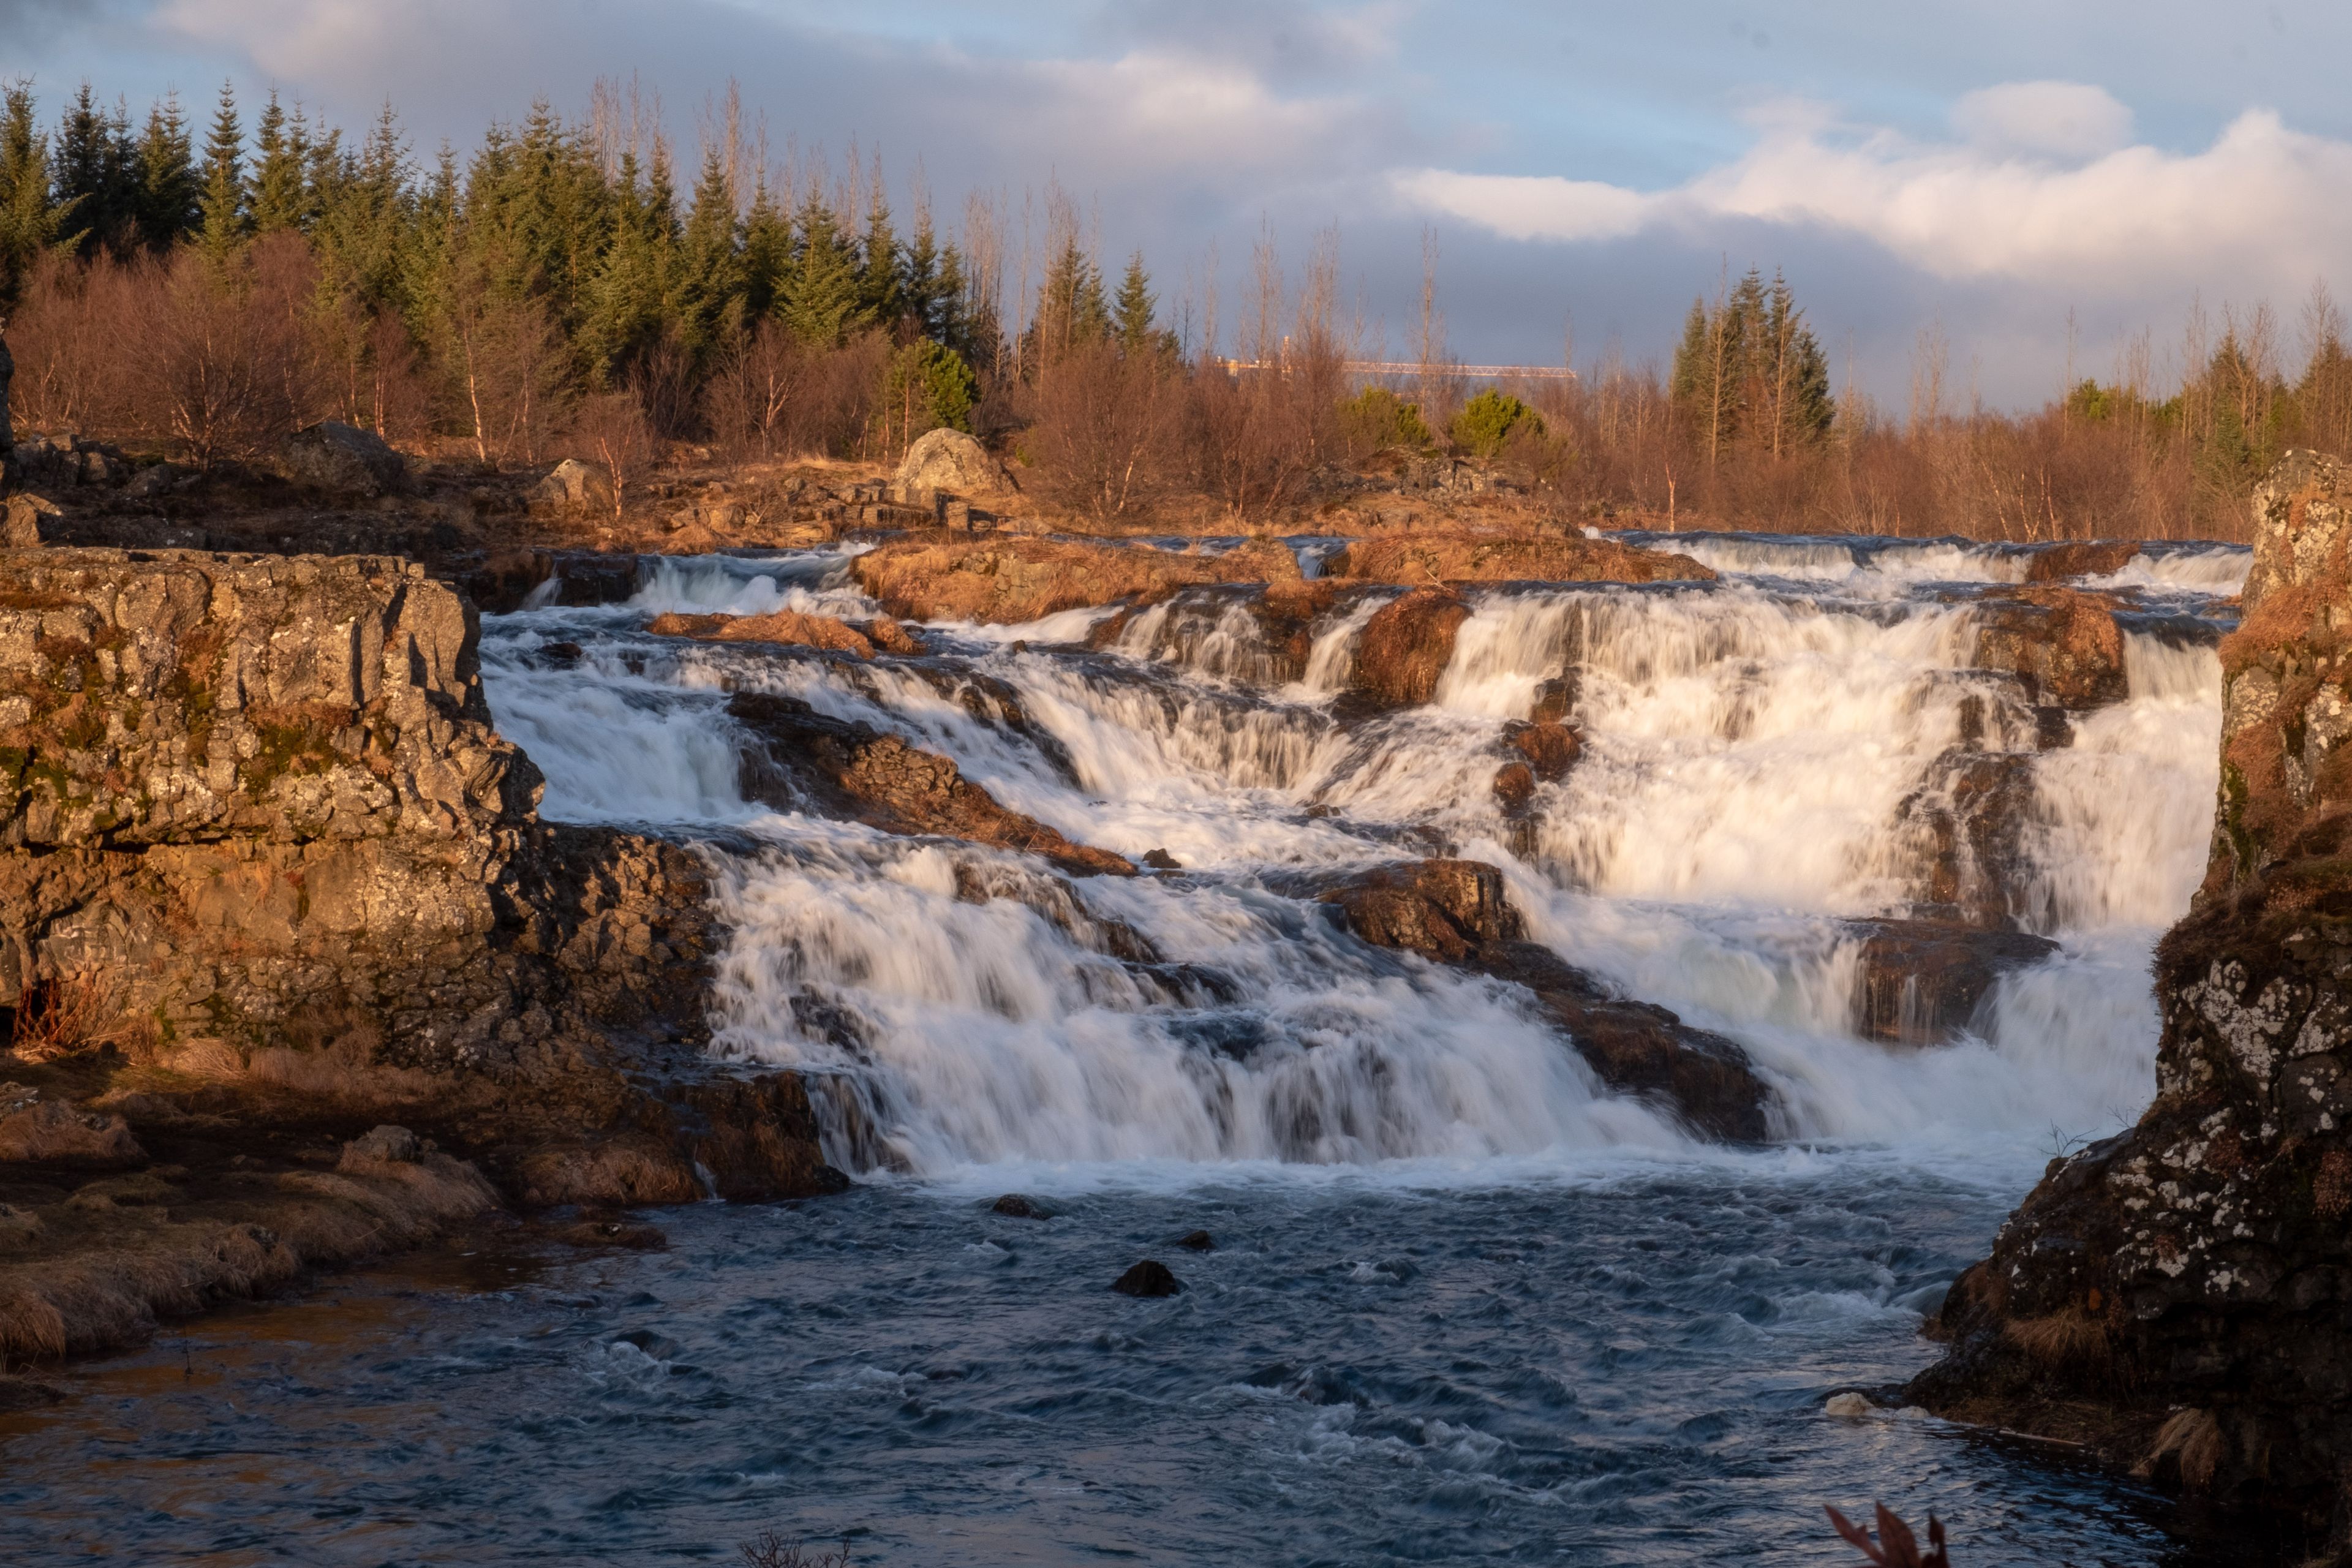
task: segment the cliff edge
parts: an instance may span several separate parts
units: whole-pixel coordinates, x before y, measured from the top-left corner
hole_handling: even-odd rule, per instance
[[[1930,1331],[1950,1342],[1948,1355],[1910,1384],[1908,1398],[1944,1415],[2081,1442],[2167,1488],[2299,1523],[2329,1562],[2352,1561],[2352,470],[2336,459],[2296,451],[2282,460],[2253,498],[2258,538],[2240,627],[2220,646],[2225,686],[2221,784],[2208,875],[2189,914],[2158,945],[2154,979],[2163,1020],[2156,1099],[2135,1128],[2053,1164],[2000,1232],[1990,1257],[1958,1277]]]

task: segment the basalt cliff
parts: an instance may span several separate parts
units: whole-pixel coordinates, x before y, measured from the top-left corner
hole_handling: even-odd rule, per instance
[[[2257,543],[2240,627],[2221,645],[2225,687],[2221,779],[2208,874],[2189,913],[2159,944],[2155,972],[2163,1026],[2155,1101],[2129,1131],[2057,1160],[2001,1231],[1989,1258],[1960,1275],[1930,1331],[1949,1341],[1948,1355],[1911,1384],[1908,1398],[1943,1415],[2081,1443],[2172,1489],[2285,1517],[2326,1562],[2352,1560],[2352,473],[2336,460],[2294,452],[2255,493]]]
[[[819,1194],[843,1184],[821,1158],[807,1098],[794,1077],[719,1075],[703,1056],[709,929],[701,860],[681,843],[540,820],[538,771],[492,728],[477,668],[477,616],[467,599],[403,559],[48,549],[0,552],[0,989],[8,1049],[0,1055],[0,1357],[88,1350],[137,1336],[157,1313],[187,1310],[502,1205],[534,1209],[599,1205]]]

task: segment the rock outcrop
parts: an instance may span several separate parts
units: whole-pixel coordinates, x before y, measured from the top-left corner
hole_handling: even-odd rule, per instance
[[[1413,952],[1525,987],[1543,1013],[1562,1030],[1598,1079],[1610,1089],[1650,1100],[1703,1135],[1737,1142],[1761,1142],[1769,1134],[1769,1093],[1737,1042],[1688,1026],[1665,1008],[1617,996],[1601,980],[1566,963],[1548,947],[1524,940],[1523,921],[1508,902],[1500,871],[1484,862],[1438,859],[1410,862],[1356,875],[1318,893],[1321,901],[1336,906],[1351,932],[1375,945]]]
[[[2079,1440],[2168,1487],[2302,1521],[2326,1561],[2352,1560],[2352,876],[2342,855],[2352,821],[2352,479],[2335,460],[2294,452],[2255,492],[2256,552],[2241,628],[2221,646],[2226,686],[2221,782],[2209,874],[2189,914],[2158,946],[2155,985],[2164,1021],[2154,1101],[2134,1129],[2053,1163],[1998,1237],[1990,1256],[1958,1279],[1935,1325],[1950,1352],[1909,1387],[1908,1398],[1948,1415]]]
[[[760,743],[746,758],[740,783],[746,797],[866,823],[887,832],[949,837],[1037,854],[1063,870],[1081,875],[1134,875],[1134,864],[1116,853],[1073,842],[1044,823],[1004,807],[982,788],[964,778],[952,759],[908,745],[903,739],[863,722],[824,716],[798,698],[743,691],[730,698],[727,710]]]
[[[646,628],[653,635],[729,642],[759,642],[848,653],[860,659],[872,658],[876,645],[866,635],[835,618],[786,610],[754,616],[667,613],[656,616]]]
[[[1479,534],[1451,532],[1395,533],[1352,542],[1324,564],[1328,577],[1409,584],[1520,581],[1645,583],[1663,581],[1713,581],[1717,574],[1686,555],[1572,534]]]
[[[709,930],[701,859],[683,845],[539,819],[537,770],[493,729],[478,679],[473,609],[414,563],[383,557],[270,557],[50,549],[0,554],[0,1073],[81,1116],[120,1117],[139,1146],[181,1163],[394,1121],[422,1131],[490,1170],[516,1201],[655,1201],[700,1193],[699,1160],[722,1194],[820,1192],[838,1184],[815,1152],[814,1121],[788,1076],[745,1089],[700,1061]]]
[[[1279,583],[1301,578],[1294,554],[1279,544],[1253,542],[1219,554],[1016,536],[974,538],[958,533],[932,533],[896,538],[854,559],[850,570],[858,585],[896,618],[1018,624],[1063,611],[1118,603],[1150,603],[1187,585],[1234,583]]]

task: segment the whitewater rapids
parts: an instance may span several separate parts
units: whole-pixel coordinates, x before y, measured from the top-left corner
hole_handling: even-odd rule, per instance
[[[2066,743],[2029,756],[2030,805],[2003,891],[2019,924],[2061,944],[2055,958],[2002,977],[1960,1040],[1937,1048],[1886,1047],[1853,1032],[1859,918],[1902,913],[1916,900],[1918,847],[1905,814],[2007,677],[1970,668],[1979,585],[2022,579],[2020,552],[1957,543],[1689,536],[1675,544],[1723,574],[1716,584],[1481,587],[1430,706],[1358,721],[1339,701],[1369,602],[1319,622],[1302,679],[1283,681],[1249,615],[1211,595],[1184,595],[1135,616],[1100,650],[1080,645],[1108,610],[1072,611],[1024,627],[932,626],[932,658],[861,663],[788,649],[651,637],[643,628],[659,612],[877,614],[847,579],[845,550],[659,562],[624,605],[534,608],[485,621],[485,680],[499,726],[547,774],[544,816],[646,826],[704,839],[730,942],[718,963],[717,1051],[809,1074],[837,1164],[933,1176],[1002,1164],[1507,1163],[1611,1153],[1689,1159],[1698,1147],[1650,1105],[1610,1094],[1512,986],[1366,945],[1281,887],[1285,876],[1445,853],[1498,865],[1534,938],[1625,992],[1739,1041],[1774,1093],[1784,1140],[1966,1150],[1983,1141],[2095,1137],[2135,1117],[2151,1092],[2158,1029],[2147,960],[2201,876],[2214,788],[2221,681],[2209,631],[2248,566],[2240,549],[2155,547],[2089,586],[2131,595],[2126,700],[2074,718]],[[1130,859],[1165,849],[1182,872],[1064,882],[1023,856],[954,841],[898,837],[747,801],[739,785],[732,691],[782,693],[946,754],[1005,805]],[[1500,735],[1567,675],[1585,754],[1517,820],[1492,795]],[[1152,963],[1123,953],[1122,931],[1149,943]],[[1021,723],[978,690],[1010,691]]]

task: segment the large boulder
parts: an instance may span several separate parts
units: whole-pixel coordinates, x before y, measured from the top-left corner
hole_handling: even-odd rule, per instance
[[[2122,634],[2110,602],[2073,589],[2050,584],[1985,598],[1976,609],[1975,667],[2005,671],[2017,676],[2031,700],[2080,711],[2122,700],[2128,695]]]
[[[1392,709],[1427,704],[1453,653],[1456,633],[1470,613],[1468,604],[1446,588],[1427,587],[1412,590],[1374,613],[1365,624],[1357,641],[1349,690],[1375,708]]]
[[[531,490],[530,500],[535,507],[566,515],[581,513],[608,501],[609,486],[595,468],[577,458],[566,458],[557,464]]]
[[[286,437],[278,448],[278,460],[287,478],[299,484],[340,497],[371,499],[404,490],[408,478],[406,460],[376,434],[339,421],[328,420],[308,426]]]
[[[911,444],[895,475],[892,485],[899,499],[910,504],[927,504],[937,492],[964,498],[998,494],[1014,488],[1006,469],[975,438],[966,433],[943,427],[925,433]]]
[[[2187,917],[2158,946],[2154,989],[2163,1020],[2153,1103],[2128,1131],[2055,1160],[1978,1263],[1957,1279],[1932,1328],[1949,1352],[1909,1386],[1908,1400],[1948,1416],[2071,1440],[2168,1489],[2276,1514],[2330,1563],[2352,1558],[2352,479],[2336,460],[2298,452],[2284,459],[2254,494],[2255,554],[2240,628],[2222,643],[2221,778],[2208,876]]]
[[[0,510],[0,547],[13,550],[37,548],[43,544],[43,520],[61,517],[61,509],[45,497],[27,492],[8,496]]]

